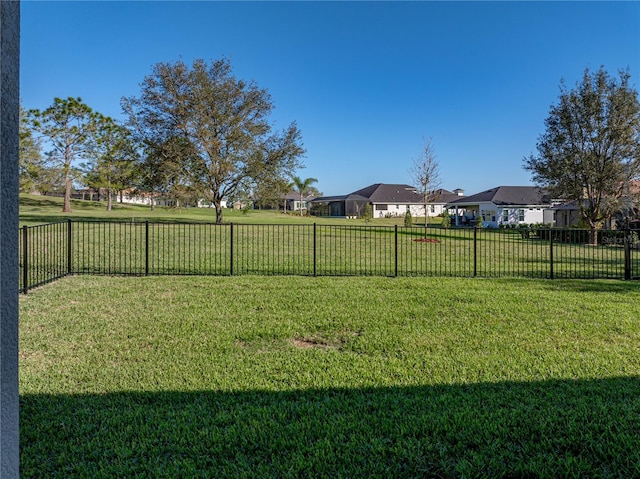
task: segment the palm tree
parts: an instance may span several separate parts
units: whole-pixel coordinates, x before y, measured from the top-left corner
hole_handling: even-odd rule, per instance
[[[296,189],[300,196],[300,205],[299,203],[300,214],[302,217],[302,211],[303,197],[307,192],[310,186],[318,181],[316,178],[307,178],[304,180],[297,176],[294,176],[292,179]]]

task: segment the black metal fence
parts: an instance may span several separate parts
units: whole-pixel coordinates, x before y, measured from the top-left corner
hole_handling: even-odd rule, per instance
[[[588,245],[589,231],[573,229],[475,229],[304,224],[283,224],[279,225],[125,222],[70,221],[20,228],[20,288],[22,292],[69,274],[143,275],[236,275],[251,274],[329,276],[348,275],[405,276],[506,277],[636,279],[640,273],[640,243],[637,232],[616,230],[598,232],[598,245]]]

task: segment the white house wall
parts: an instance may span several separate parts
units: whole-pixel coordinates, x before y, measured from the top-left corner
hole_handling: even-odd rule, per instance
[[[197,207],[200,208],[213,208],[214,204],[206,200],[202,199],[199,199],[197,203]],[[221,207],[223,208],[227,208],[227,201],[225,200],[221,200]]]
[[[373,204],[373,218],[382,218],[390,216],[393,217],[400,217],[405,215],[407,210],[407,204]]]
[[[547,214],[545,218],[545,209],[541,207],[526,207],[496,207],[496,221],[489,222],[485,221],[485,225],[496,227],[502,224],[524,224],[545,223],[545,219],[549,220]]]
[[[122,201],[119,200],[121,199],[120,195],[116,195],[116,201],[119,202],[131,204],[146,205],[151,205],[151,199],[147,196],[131,196],[126,194],[122,196]]]
[[[497,224],[522,224],[545,223],[545,209],[541,207],[537,207],[508,208],[500,208],[500,215]],[[508,216],[508,221],[504,222],[504,210]],[[521,212],[523,212],[524,220],[521,219]]]
[[[512,225],[541,223],[546,224],[551,223],[549,211],[547,208],[535,206],[498,206],[490,202],[476,205],[461,205],[458,210],[458,214],[466,217],[467,221],[461,221],[461,224],[471,224],[471,220],[478,216],[479,214],[483,216],[483,223],[485,227],[497,227],[501,225]]]
[[[424,206],[422,205],[410,205],[410,210],[412,217],[423,217],[424,215]]]
[[[412,217],[424,217],[424,205],[412,204],[386,204],[386,210],[382,209],[378,209],[383,205],[377,204],[373,204],[373,218],[396,217],[404,217],[408,208],[411,213]],[[429,204],[427,208],[429,217],[435,217],[440,215],[444,210],[444,204]]]

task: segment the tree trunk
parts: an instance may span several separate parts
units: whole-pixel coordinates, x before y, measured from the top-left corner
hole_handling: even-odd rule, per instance
[[[300,211],[300,216],[303,216],[302,210],[302,206],[303,196],[301,192],[300,197],[299,209]]]
[[[424,207],[425,217],[425,228],[427,228],[428,224],[428,204],[426,200],[425,201]]]
[[[152,194],[150,200],[151,210],[151,211],[155,211],[155,199]]]
[[[71,194],[71,190],[72,184],[71,179],[67,174],[65,181],[65,192],[64,197],[63,208],[62,212],[65,213],[70,213],[71,211],[70,200]]]
[[[216,213],[216,224],[222,224],[223,218],[223,213],[222,209],[221,202],[217,200],[214,200],[214,205]]]
[[[595,246],[598,244],[598,230],[596,226],[591,225],[589,231],[589,244]]]
[[[108,211],[112,211],[112,194],[111,189],[107,189],[107,205],[106,210]]]

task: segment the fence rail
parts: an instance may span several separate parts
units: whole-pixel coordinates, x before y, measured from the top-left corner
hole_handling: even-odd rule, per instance
[[[450,229],[417,227],[292,224],[273,225],[129,222],[70,221],[20,228],[20,291],[25,293],[30,289],[70,274],[138,275],[235,275],[252,274],[329,276],[352,275],[397,276],[516,277],[584,279],[589,278],[636,279],[640,273],[640,245],[637,232],[616,230],[598,232],[598,246],[588,245],[588,231],[573,229]]]

